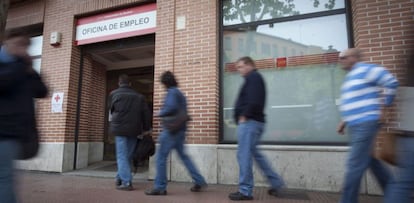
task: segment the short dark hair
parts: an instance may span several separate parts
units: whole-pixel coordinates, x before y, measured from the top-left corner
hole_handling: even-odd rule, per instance
[[[175,87],[179,86],[178,85],[178,82],[177,82],[175,77],[173,73],[170,71],[165,71],[161,76],[161,83],[163,84],[168,88],[176,86]]]
[[[129,84],[130,83],[129,76],[126,74],[122,74],[120,75],[119,76],[119,81],[118,79],[119,84]]]
[[[254,61],[251,57],[247,56],[245,56],[240,58],[235,62],[242,62],[247,65],[249,65],[255,68],[256,68],[255,62]]]

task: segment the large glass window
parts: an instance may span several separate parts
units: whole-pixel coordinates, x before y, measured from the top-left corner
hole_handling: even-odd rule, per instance
[[[233,110],[235,101],[244,79],[236,71],[234,61],[243,56],[250,56],[255,60],[257,68],[264,78],[266,84],[267,96],[265,111],[267,123],[265,132],[262,140],[266,142],[274,142],[292,144],[313,144],[346,143],[347,137],[336,134],[336,127],[340,120],[337,104],[341,84],[345,75],[338,63],[338,52],[349,47],[348,32],[348,27],[344,0],[311,0],[303,1],[293,0],[289,1],[271,0],[246,1],[242,0],[223,0],[223,24],[222,35],[224,39],[228,38],[239,39],[238,47],[222,49],[221,77],[222,83],[221,87],[223,126],[222,142],[233,142],[237,141],[236,132],[236,126],[233,119]],[[286,61],[285,65],[280,65],[277,61]],[[302,14],[315,13],[318,15],[302,15]],[[256,51],[256,47],[260,47],[261,51]],[[287,16],[297,16],[292,18]],[[244,50],[239,49],[244,46]]]
[[[345,8],[345,4],[344,0],[223,0],[223,25],[232,25],[259,21],[277,18],[307,14]]]
[[[43,40],[43,36],[37,36],[31,38],[31,44],[28,50],[29,55],[32,57],[33,68],[40,74],[41,64],[42,46]]]

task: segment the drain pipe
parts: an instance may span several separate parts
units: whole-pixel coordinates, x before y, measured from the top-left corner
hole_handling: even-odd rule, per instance
[[[84,59],[83,50],[84,49],[80,48],[80,60],[79,75],[77,100],[77,104],[75,121],[74,142],[74,155],[73,170],[76,170],[77,168],[77,163],[78,145],[79,136],[80,120],[81,100],[81,93],[82,87],[83,73]]]

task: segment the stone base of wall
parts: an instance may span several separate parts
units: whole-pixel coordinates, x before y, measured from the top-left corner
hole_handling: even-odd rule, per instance
[[[342,186],[345,169],[346,159],[348,147],[279,146],[259,146],[263,153],[268,159],[272,166],[283,178],[288,188],[322,191],[340,192]],[[209,184],[238,184],[238,178],[239,170],[236,157],[237,145],[216,145],[186,144],[186,151]],[[169,180],[181,182],[192,182],[191,178],[175,151],[169,155],[167,173]],[[361,185],[361,193],[368,194],[383,194],[369,171],[363,178]],[[269,186],[266,180],[255,163],[253,170],[256,186]],[[155,155],[150,159],[149,179],[154,179],[155,175]]]
[[[16,161],[16,166],[18,169],[31,170],[53,172],[64,172],[68,171],[73,170],[74,154],[74,143],[41,143],[39,151],[36,157],[32,159],[28,160],[20,161]],[[89,164],[103,160],[103,142],[82,142],[78,144],[77,165],[77,169],[86,168]]]

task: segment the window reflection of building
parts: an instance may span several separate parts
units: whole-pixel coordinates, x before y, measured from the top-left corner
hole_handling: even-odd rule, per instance
[[[308,46],[291,40],[265,34],[254,32],[247,34],[243,32],[229,31],[224,31],[225,49],[226,50],[230,61],[225,62],[231,62],[236,60],[240,57],[244,55],[251,55],[256,58],[267,58],[272,57],[271,51],[270,47],[273,47],[273,57],[283,57],[296,56],[297,51],[303,55],[308,55],[318,53],[328,52],[321,47],[315,46]],[[232,48],[227,47],[231,44],[228,40],[232,38],[238,38],[237,49],[234,47],[234,50],[238,50],[236,53]],[[277,46],[282,46],[283,51],[283,55],[278,55]],[[251,43],[253,44],[245,44],[249,42],[247,41],[248,36],[252,38]],[[256,51],[256,47],[261,47],[261,51],[259,52]],[[244,49],[244,47],[248,47],[251,49]],[[291,50],[290,55],[287,50]]]
[[[276,58],[277,56],[278,58],[278,45],[274,44],[272,46],[273,53],[272,51],[273,55],[272,56]]]
[[[244,39],[243,38],[239,38],[238,41],[238,47],[239,53],[243,53],[245,51],[244,44]]]
[[[232,38],[230,36],[226,36],[224,39],[224,49],[227,50],[232,50],[232,45],[233,47],[232,42]]]
[[[241,9],[243,13],[235,13],[237,14],[235,18],[223,18],[223,24],[224,26],[239,24],[243,22],[246,23],[253,22],[275,18],[281,18],[291,16],[301,15],[311,13],[327,11],[337,9],[341,9],[345,8],[345,1],[343,0],[329,1],[327,0],[319,2],[318,6],[315,6],[314,1],[309,1],[305,2],[296,0],[298,1],[292,1],[278,2],[282,4],[275,5],[270,1],[260,2],[265,5],[260,5],[260,3],[257,3],[257,9]],[[245,8],[250,6],[256,3],[252,1],[238,2],[235,0],[223,0],[223,2],[226,2],[231,5],[237,5],[238,8]],[[277,15],[270,15],[270,13],[262,13],[263,9],[269,7],[269,6],[273,7],[277,11]],[[289,3],[295,9],[289,12],[279,6],[286,6],[286,3]],[[259,13],[254,18],[250,17],[255,13],[250,13],[251,11]],[[230,9],[229,12],[235,12],[235,9]],[[224,16],[229,15],[229,13],[224,13]],[[262,18],[258,18],[259,14]]]
[[[262,48],[262,52],[263,56],[267,56],[269,57],[271,56],[270,45],[270,44],[262,42],[261,46]]]
[[[334,129],[339,119],[335,102],[339,95],[340,85],[345,74],[340,68],[337,62],[338,56],[338,50],[348,49],[348,34],[344,5],[344,1],[337,1],[338,11],[334,12],[295,18],[291,20],[276,20],[272,22],[268,21],[261,23],[259,19],[255,24],[247,20],[245,25],[235,19],[226,27],[225,21],[222,34],[224,41],[227,36],[238,40],[231,50],[226,49],[222,50],[223,57],[222,66],[223,70],[221,91],[223,96],[223,142],[236,141],[235,132],[236,127],[233,123],[231,114],[237,93],[243,81],[235,68],[234,61],[243,56],[251,56],[255,61],[259,72],[263,75],[267,88],[267,98],[265,112],[268,123],[262,141],[289,143],[345,143],[347,138],[336,134]],[[279,59],[285,60],[283,68],[276,65]],[[315,102],[315,95],[324,95]],[[305,8],[304,13],[316,12]],[[329,33],[325,28],[332,28]],[[271,19],[268,15],[265,19]]]

